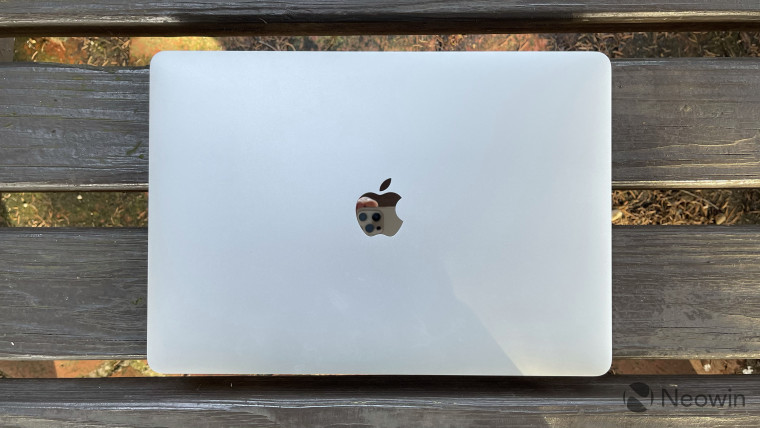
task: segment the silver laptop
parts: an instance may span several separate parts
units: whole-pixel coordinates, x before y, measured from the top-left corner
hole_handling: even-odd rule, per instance
[[[164,373],[261,374],[601,375],[611,364],[611,65],[605,56],[597,53],[455,53],[163,52],[152,60],[150,75],[150,155],[148,357],[151,368]]]

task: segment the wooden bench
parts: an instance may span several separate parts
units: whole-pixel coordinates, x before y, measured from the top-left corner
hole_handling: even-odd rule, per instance
[[[0,425],[107,425],[406,426],[609,425],[633,422],[674,426],[755,424],[760,412],[760,383],[755,376],[606,376],[599,378],[345,377],[208,377],[116,379],[0,379]],[[170,2],[67,2],[7,0],[0,5],[0,37],[38,35],[338,34],[527,31],[619,31],[645,29],[760,29],[760,3],[725,0],[639,3],[622,1],[538,2],[480,0],[440,2],[299,2],[243,1],[226,3]],[[760,350],[760,226],[649,226],[613,228],[613,302],[614,356],[634,358],[758,358]],[[42,229],[0,228],[0,359],[145,358],[147,230],[78,228]],[[654,59],[613,61],[613,188],[719,188],[760,187],[760,59]],[[65,65],[0,63],[0,191],[148,190],[148,68],[106,69]],[[740,393],[743,405],[729,406],[659,405],[659,398],[643,413],[630,412],[622,400],[633,382],[645,382],[655,392],[679,390],[681,395]]]

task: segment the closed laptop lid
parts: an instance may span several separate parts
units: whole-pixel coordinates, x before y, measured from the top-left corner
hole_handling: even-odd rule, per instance
[[[150,75],[150,148],[148,358],[152,369],[167,373],[400,374],[513,375],[601,375],[611,362],[610,63],[599,53],[504,53],[163,52],[152,60]]]

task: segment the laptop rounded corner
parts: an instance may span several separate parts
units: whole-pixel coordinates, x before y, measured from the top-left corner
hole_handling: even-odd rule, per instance
[[[610,69],[611,71],[611,61],[609,57],[605,54],[601,52],[597,51],[592,51],[588,52],[588,54],[593,57],[594,57],[599,61],[599,65],[605,68],[606,69]]]
[[[163,375],[172,374],[172,370],[167,370],[167,366],[164,366],[163,361],[154,355],[148,354],[147,357],[147,364],[150,369],[155,372]]]
[[[152,56],[149,65],[150,70],[152,71],[161,67],[166,60],[167,62],[167,57],[172,56],[172,51],[161,51]]]
[[[609,373],[612,367],[613,360],[611,350],[607,355],[605,355],[604,359],[594,363],[593,367],[590,371],[589,377],[600,377],[605,375]]]

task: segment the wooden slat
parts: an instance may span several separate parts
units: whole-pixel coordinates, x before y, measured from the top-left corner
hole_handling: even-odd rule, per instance
[[[582,0],[571,2],[554,0],[534,1],[470,0],[448,1],[375,1],[347,0],[339,1],[251,0],[231,2],[163,1],[145,1],[137,5],[127,0],[95,1],[5,0],[0,11],[0,36],[33,34],[46,35],[85,35],[89,34],[158,35],[223,34],[428,34],[444,32],[557,32],[654,30],[698,30],[740,28],[758,29],[760,21],[760,5],[752,1],[718,0],[650,1],[644,2],[629,0]]]
[[[753,226],[636,226],[630,227],[613,227],[613,354],[618,357],[669,358],[760,358],[760,228]]]
[[[657,59],[613,61],[613,188],[663,188],[760,187],[760,59]],[[102,69],[42,64],[0,64],[0,98],[13,101],[0,104],[0,191],[56,190],[146,190],[148,177],[148,69]]]
[[[636,425],[686,427],[755,427],[760,416],[760,378],[756,376],[606,376],[598,378],[548,378],[396,377],[215,377],[111,379],[0,379],[0,424],[7,426],[54,426],[58,427],[103,426],[142,426],[367,427],[393,426],[410,427],[596,426],[605,427]],[[646,383],[655,400],[640,398],[647,410],[637,413],[629,410],[622,397],[641,397],[629,386],[635,382]],[[712,406],[707,395],[725,397],[724,406]],[[693,401],[696,396],[698,404],[709,403],[698,408]]]
[[[26,229],[0,228],[0,359],[32,359],[56,357],[61,359],[92,358],[121,355],[126,358],[144,357],[146,344],[147,229],[56,229]]]
[[[93,68],[46,64],[16,64],[0,64],[0,173],[0,191],[60,190],[145,190],[148,182],[148,69]]]
[[[613,185],[617,188],[683,188],[760,187],[760,59],[700,59],[615,61],[613,68]]]
[[[644,226],[646,227],[613,227],[613,352],[616,357],[668,358],[758,358],[760,352],[760,228],[735,226]],[[144,358],[145,352],[147,231],[143,229],[26,229],[0,228],[0,359]]]

